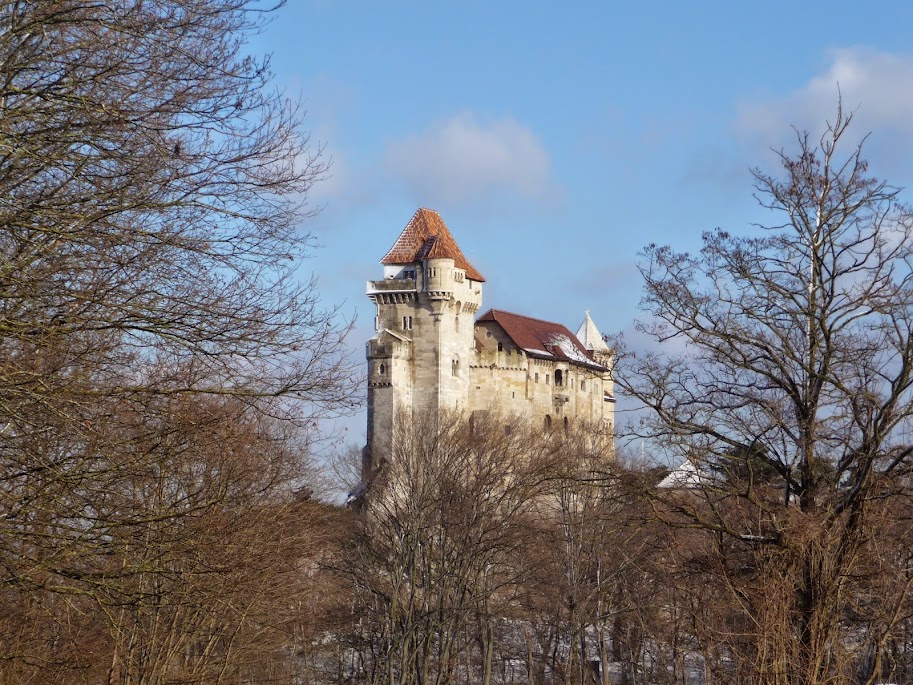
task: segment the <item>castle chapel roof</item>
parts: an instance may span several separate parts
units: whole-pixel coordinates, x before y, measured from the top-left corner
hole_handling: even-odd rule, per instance
[[[559,360],[605,371],[605,367],[592,359],[591,355],[572,332],[561,324],[503,311],[493,309],[480,316],[477,322],[491,321],[497,323],[517,346],[528,354],[542,358]]]
[[[419,208],[406,226],[393,246],[379,263],[386,265],[397,265],[417,263],[424,259],[438,259],[442,258],[453,259],[456,267],[465,270],[467,279],[484,282],[486,280],[466,259],[440,215],[436,211],[424,208]]]

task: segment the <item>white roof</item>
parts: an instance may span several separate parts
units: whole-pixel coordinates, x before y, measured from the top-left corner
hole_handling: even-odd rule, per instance
[[[683,488],[696,488],[702,485],[707,480],[698,471],[697,467],[690,461],[686,461],[669,473],[657,486],[659,488],[666,488],[670,489]]]
[[[605,343],[600,332],[591,318],[588,309],[584,320],[577,332],[576,337],[588,351],[609,353],[611,350]]]

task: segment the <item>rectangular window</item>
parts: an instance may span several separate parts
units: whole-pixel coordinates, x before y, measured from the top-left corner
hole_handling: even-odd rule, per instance
[[[548,385],[549,383],[549,374],[546,374],[545,377],[545,384]]]
[[[539,375],[537,372],[535,375],[535,383],[539,384]]]

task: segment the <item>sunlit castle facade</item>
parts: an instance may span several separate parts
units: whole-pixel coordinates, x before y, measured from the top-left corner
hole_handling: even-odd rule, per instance
[[[612,355],[588,313],[576,335],[560,324],[494,309],[476,317],[482,303],[484,277],[469,263],[437,211],[419,208],[381,262],[384,279],[367,282],[367,295],[376,306],[375,333],[367,345],[368,375],[368,419],[365,470],[367,476],[390,455],[395,422],[427,412],[496,412],[506,418],[526,420],[545,429],[566,429],[581,423],[610,436],[614,422],[614,389],[611,375]]]

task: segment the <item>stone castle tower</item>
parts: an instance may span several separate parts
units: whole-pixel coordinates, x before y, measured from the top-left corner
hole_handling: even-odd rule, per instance
[[[438,213],[427,209],[418,209],[394,245],[381,261],[384,267],[384,280],[368,282],[367,293],[376,306],[375,337],[368,342],[368,452],[374,456],[388,453],[396,412],[405,411],[409,417],[419,410],[433,412],[468,409],[470,381],[469,367],[474,348],[473,318],[481,304],[484,278],[467,260]]]
[[[384,279],[367,283],[367,295],[376,306],[375,334],[367,345],[368,375],[368,423],[364,470],[367,477],[390,454],[396,421],[401,417],[407,420],[421,412],[462,411],[495,411],[540,422],[546,429],[581,420],[610,435],[614,416],[614,396],[611,376],[612,356],[588,313],[576,336],[560,324],[493,309],[474,321],[482,302],[483,277],[467,260],[438,212],[422,208],[417,211],[382,261]]]

